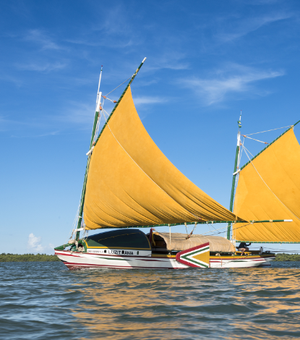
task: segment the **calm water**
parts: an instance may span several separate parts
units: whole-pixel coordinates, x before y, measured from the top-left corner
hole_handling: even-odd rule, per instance
[[[49,263],[34,262],[30,263],[0,263],[0,338],[7,339],[144,339],[283,339],[300,338],[300,262],[273,263],[271,268],[187,270],[160,271],[140,270],[98,270],[68,271],[61,262]]]

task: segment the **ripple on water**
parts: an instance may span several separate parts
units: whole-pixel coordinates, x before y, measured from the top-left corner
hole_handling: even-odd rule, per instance
[[[288,339],[300,337],[299,278],[299,263],[277,264],[269,268],[236,269],[222,270],[213,269],[205,270],[158,271],[150,270],[95,270],[69,271],[59,262],[37,263],[0,263],[0,272],[2,279],[0,285],[0,334],[6,339],[97,339],[101,338],[114,339],[222,339]]]

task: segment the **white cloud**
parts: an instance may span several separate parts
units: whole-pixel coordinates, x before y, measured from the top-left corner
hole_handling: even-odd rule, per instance
[[[280,13],[274,13],[264,16],[256,17],[246,20],[239,20],[237,25],[235,27],[233,33],[223,32],[217,35],[217,37],[220,41],[224,43],[233,41],[259,29],[264,26],[271,24],[278,21],[288,19],[292,17],[293,15],[289,13],[284,13],[278,12]]]
[[[180,82],[187,87],[195,91],[202,99],[207,106],[224,101],[229,94],[248,92],[252,94],[259,92],[253,86],[254,83],[259,81],[278,77],[284,75],[284,71],[269,71],[256,69],[235,64],[230,64],[222,70],[217,70],[212,78],[209,79],[197,78],[196,77],[182,80]],[[261,91],[259,95],[264,95],[267,91]]]
[[[134,102],[136,106],[146,104],[156,104],[166,102],[167,100],[163,98],[159,97],[141,96],[137,97],[134,97]]]
[[[35,29],[34,30],[30,30],[25,37],[24,40],[33,42],[39,44],[43,50],[57,50],[62,49],[44,33],[41,30]]]
[[[136,33],[131,22],[131,18],[130,14],[128,10],[124,5],[119,3],[119,4],[112,7],[106,10],[106,14],[104,18],[95,26],[99,29],[105,31],[105,34],[111,37],[127,36],[131,36]]]
[[[17,87],[22,87],[20,86],[24,83],[23,82],[19,77],[15,77],[10,75],[3,75],[3,73],[0,77],[0,80],[7,82],[12,83]]]
[[[30,233],[28,239],[28,247],[29,249],[34,251],[35,252],[41,252],[43,251],[43,247],[40,242],[41,242],[41,237],[37,237],[32,233]]]
[[[147,65],[146,71],[160,70],[162,69],[181,70],[185,70],[189,68],[189,64],[185,61],[183,60],[186,58],[186,54],[184,53],[169,51],[170,52],[165,52],[160,55],[156,55],[148,59],[151,59],[151,64]]]
[[[65,68],[66,66],[67,65],[59,62],[56,63],[38,63],[20,64],[16,65],[19,69],[31,71],[43,72],[47,73],[53,71],[59,70]]]
[[[135,46],[140,45],[139,30],[136,30],[133,23],[131,13],[126,5],[118,3],[113,5],[106,9],[105,13],[106,13],[102,20],[97,20],[92,22],[84,36],[69,40],[72,43],[94,46],[103,46],[106,48],[121,49],[125,49],[125,53],[128,53],[128,49]]]
[[[56,119],[64,123],[68,123],[77,124],[85,128],[87,127],[91,127],[93,123],[93,120],[95,112],[95,108],[93,105],[80,102],[69,102],[69,105],[66,109],[62,110],[63,114]]]

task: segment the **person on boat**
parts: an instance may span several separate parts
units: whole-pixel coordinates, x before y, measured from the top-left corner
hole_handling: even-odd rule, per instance
[[[242,257],[245,251],[249,251],[249,248],[248,248],[251,244],[252,243],[248,243],[248,244],[244,242],[241,242],[239,246],[238,245],[238,250],[241,251],[241,255]]]

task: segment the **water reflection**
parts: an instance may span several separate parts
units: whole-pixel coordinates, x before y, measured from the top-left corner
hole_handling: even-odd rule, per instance
[[[143,337],[147,339],[210,339],[249,339],[253,338],[270,339],[300,337],[300,327],[298,323],[300,316],[299,268],[252,268],[254,269],[161,271],[125,270],[120,271],[112,270],[83,271],[69,273],[76,277],[77,287],[83,297],[73,314],[83,327],[87,327],[89,331],[88,338],[129,339],[139,339]]]

